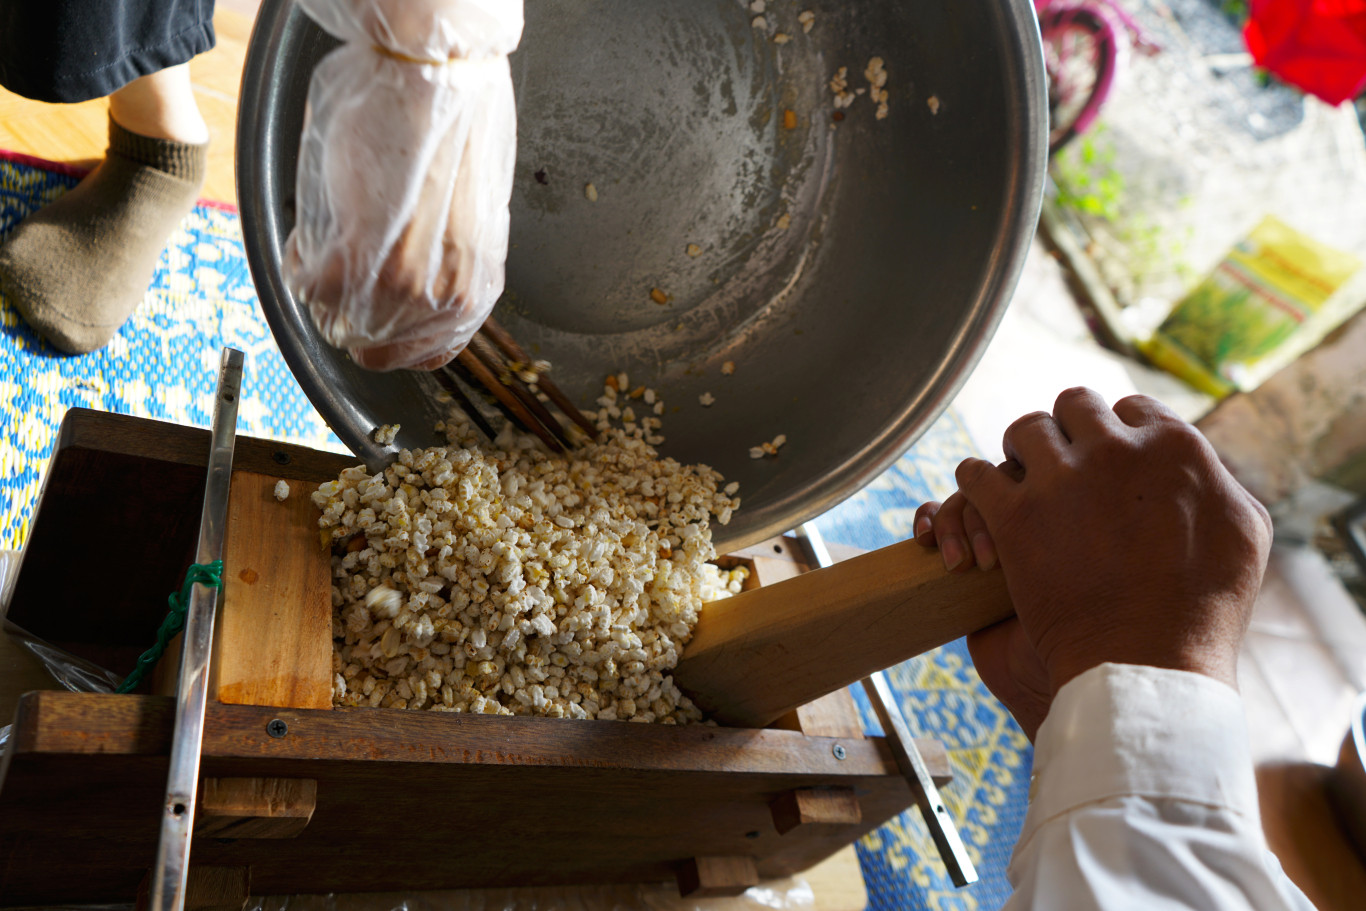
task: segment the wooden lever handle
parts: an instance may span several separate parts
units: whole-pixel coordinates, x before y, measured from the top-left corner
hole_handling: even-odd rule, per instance
[[[675,683],[718,722],[731,726],[762,727],[788,711],[885,668],[1011,616],[1014,609],[1000,570],[947,573],[939,553],[906,541],[831,566],[704,605],[694,635],[674,672]]]

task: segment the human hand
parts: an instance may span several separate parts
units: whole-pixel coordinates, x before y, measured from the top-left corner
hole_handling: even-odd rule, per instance
[[[377,370],[436,367],[455,356],[488,316],[503,289],[516,132],[511,74],[506,56],[491,56],[427,66],[377,51],[368,36],[335,50],[314,70],[299,158],[296,224],[286,243],[283,270],[287,284],[329,344],[348,349],[359,366]],[[361,20],[328,23],[328,17],[409,9],[430,14],[487,5],[483,0],[415,0],[396,6],[389,0],[352,0],[339,4],[309,4],[310,11],[353,40]],[[512,45],[521,27],[520,1],[495,0],[517,13]],[[443,47],[458,43],[444,22]],[[413,21],[406,20],[400,36],[414,31]],[[381,20],[396,29],[398,18]]]
[[[958,467],[959,492],[943,504],[924,504],[916,516],[917,540],[938,547],[956,572],[1000,562],[1018,617],[968,638],[982,680],[1009,707],[1032,738],[1059,687],[1084,671],[1105,662],[1151,665],[1204,673],[1235,687],[1237,654],[1265,566],[1272,528],[1266,510],[1231,477],[1203,436],[1160,403],[1141,395],[1123,399],[1112,410],[1091,390],[1071,389],[1059,396],[1052,415],[1036,413],[1017,420],[1005,433],[1004,447],[1009,460],[1001,466],[969,458]]]
[[[298,0],[306,13],[328,32],[345,41],[362,41],[417,60],[442,61],[453,58],[473,58],[509,54],[516,48],[523,29],[523,0]]]

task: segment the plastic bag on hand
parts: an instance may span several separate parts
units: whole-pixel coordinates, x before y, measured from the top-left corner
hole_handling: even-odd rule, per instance
[[[354,40],[325,57],[313,74],[298,164],[296,225],[286,244],[284,271],[290,291],[308,307],[314,323],[329,343],[349,350],[357,364],[375,370],[438,366],[460,351],[489,314],[503,290],[516,127],[510,68],[501,50],[515,46],[521,27],[521,0],[344,0],[332,3],[304,0],[303,7],[331,32]],[[474,48],[474,57],[457,56]]]
[[[393,53],[421,60],[440,62],[451,58],[472,59],[489,56],[506,56],[517,47],[523,28],[523,0],[297,0],[302,9],[325,30],[344,41],[373,43]]]

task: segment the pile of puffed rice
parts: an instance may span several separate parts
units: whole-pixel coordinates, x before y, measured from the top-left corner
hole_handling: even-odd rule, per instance
[[[356,466],[314,493],[323,540],[333,546],[334,705],[673,723],[699,722],[703,716],[668,676],[693,631],[701,604],[739,591],[745,571],[722,571],[712,564],[711,520],[725,524],[739,503],[719,473],[704,465],[684,466],[655,452],[659,419],[636,419],[630,406],[617,398],[628,377],[612,377],[594,414],[601,438],[564,456],[549,455],[535,440],[508,426],[491,446],[459,417],[440,425],[451,446],[401,452],[394,464],[375,476]],[[663,412],[652,390],[647,397],[652,411]]]

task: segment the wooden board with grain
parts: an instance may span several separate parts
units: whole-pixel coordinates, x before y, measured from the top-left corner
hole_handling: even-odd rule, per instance
[[[768,726],[784,729],[801,731],[809,736],[860,738],[864,736],[864,726],[856,702],[849,688],[844,687],[788,712]]]
[[[204,778],[200,784],[193,837],[242,838],[294,838],[306,828],[316,808],[317,781],[310,779],[250,778]]]
[[[224,587],[211,667],[211,693],[223,703],[326,709],[332,706],[332,618],[329,553],[319,540],[316,509],[309,497],[318,486],[315,482],[289,481],[290,493],[282,502],[273,495],[279,476],[248,471],[233,472],[224,547]]]
[[[702,709],[722,724],[760,727],[825,694],[1012,615],[1013,606],[1000,571],[948,573],[938,553],[907,541],[703,606],[695,632],[674,672],[675,681]]]

